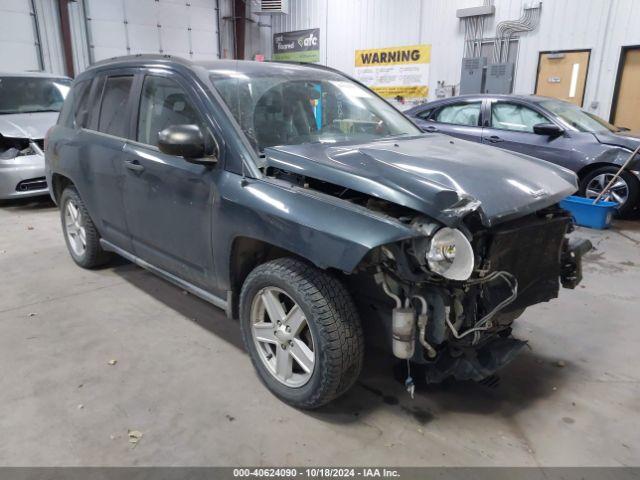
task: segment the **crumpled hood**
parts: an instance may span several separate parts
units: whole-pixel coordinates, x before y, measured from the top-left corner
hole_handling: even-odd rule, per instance
[[[594,133],[597,139],[600,143],[619,146],[626,148],[630,150],[635,150],[640,142],[640,132],[626,131],[616,132]]]
[[[0,135],[12,138],[30,138],[36,140],[43,139],[48,129],[56,123],[59,113],[57,112],[39,112],[35,113],[4,114],[0,115]]]
[[[577,190],[577,178],[574,173],[564,168],[532,157],[442,135],[429,134],[367,143],[334,145],[323,143],[275,147],[265,150],[268,165],[294,173],[329,182],[420,211],[448,225],[456,225],[465,214],[460,207],[468,206],[475,200],[480,202],[479,211],[486,226],[522,216],[553,204]]]

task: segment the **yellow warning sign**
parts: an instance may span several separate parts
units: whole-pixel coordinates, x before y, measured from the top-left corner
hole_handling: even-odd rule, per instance
[[[415,45],[411,46],[392,47],[363,50],[355,50],[355,78],[375,91],[380,95],[387,98],[427,98],[428,94],[429,73],[431,50],[431,45]]]
[[[386,66],[423,63],[430,63],[431,45],[415,45],[403,47],[393,47],[376,49],[360,50],[356,50],[355,63],[355,67],[376,66]]]

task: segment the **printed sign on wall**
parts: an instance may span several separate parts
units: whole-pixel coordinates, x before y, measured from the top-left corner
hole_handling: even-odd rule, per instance
[[[385,98],[395,98],[399,96],[403,98],[426,98],[428,94],[428,86],[431,45],[416,45],[409,46],[362,50],[355,50],[355,78],[369,87]]]
[[[275,60],[280,60],[306,62],[320,62],[319,43],[319,36],[320,28],[287,32],[278,33],[273,35],[273,51],[272,58]]]

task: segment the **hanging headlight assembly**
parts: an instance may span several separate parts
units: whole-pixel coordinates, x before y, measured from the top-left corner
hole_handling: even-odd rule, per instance
[[[473,271],[474,267],[474,255],[472,247],[470,243],[464,234],[460,230],[444,227],[437,231],[432,238],[428,249],[426,253],[426,259],[429,269],[445,278],[452,280],[463,281],[468,279]]]

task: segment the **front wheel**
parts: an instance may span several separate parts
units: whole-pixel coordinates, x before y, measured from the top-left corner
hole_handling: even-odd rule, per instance
[[[250,273],[243,286],[240,298],[240,320],[243,339],[254,366],[264,384],[279,398],[296,407],[311,409],[324,405],[339,396],[351,387],[359,375],[363,363],[364,343],[359,317],[352,300],[344,285],[336,278],[312,266],[291,258],[283,258],[260,265]]]
[[[606,194],[602,198],[602,200],[618,203],[617,212],[620,217],[627,217],[637,208],[640,201],[640,181],[631,173],[627,171],[622,171],[619,177]],[[613,166],[606,166],[595,170],[586,175],[580,182],[580,194],[588,198],[595,199],[606,187],[613,178],[619,167]]]

